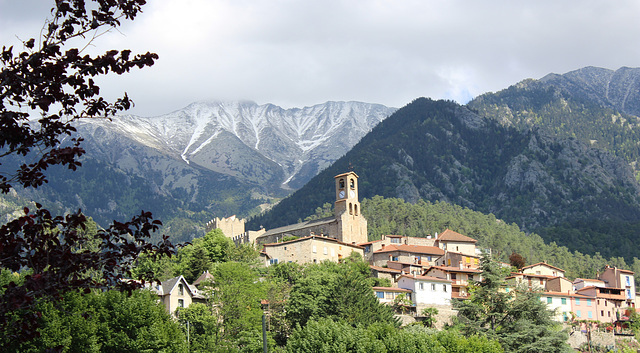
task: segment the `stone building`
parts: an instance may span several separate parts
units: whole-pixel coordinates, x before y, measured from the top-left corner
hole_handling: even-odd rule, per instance
[[[319,236],[336,239],[341,242],[349,244],[355,244],[367,242],[367,222],[361,211],[358,194],[358,175],[352,171],[335,176],[335,196],[336,196],[334,216],[322,219],[308,221],[268,230],[263,234],[257,237],[255,241],[259,244],[272,244],[282,240],[286,236],[308,237],[309,236]]]

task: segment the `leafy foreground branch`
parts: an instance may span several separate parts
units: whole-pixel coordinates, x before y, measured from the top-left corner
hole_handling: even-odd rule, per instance
[[[32,38],[23,42],[23,50],[15,55],[13,47],[3,46],[0,55],[0,191],[7,194],[13,187],[36,188],[47,182],[46,171],[51,166],[64,166],[73,171],[82,165],[79,159],[85,152],[80,146],[82,137],[72,137],[71,143],[63,144],[64,139],[76,131],[71,123],[80,118],[108,118],[118,112],[130,108],[133,103],[126,94],[114,102],[108,102],[100,96],[100,89],[94,78],[111,73],[122,74],[134,69],[153,65],[158,56],[152,53],[133,56],[129,50],[110,50],[101,55],[94,56],[83,54],[81,49],[68,46],[69,39],[85,40],[87,46],[102,31],[108,31],[119,26],[121,20],[133,20],[140,12],[146,0],[96,0],[92,1],[56,0],[51,11],[52,17],[45,24],[40,39]],[[0,270],[20,273],[16,280],[11,280],[0,289],[0,328],[4,339],[16,343],[32,340],[42,334],[38,330],[44,320],[42,309],[48,303],[59,305],[67,294],[112,289],[129,293],[143,285],[151,276],[139,276],[140,281],[130,280],[132,264],[141,253],[153,258],[174,253],[175,249],[165,236],[157,246],[147,241],[162,223],[144,211],[127,222],[115,222],[108,228],[97,232],[98,245],[85,235],[86,219],[80,211],[64,216],[55,216],[38,204],[35,210],[24,209],[24,215],[0,227]],[[10,168],[11,161],[15,157],[35,161]]]

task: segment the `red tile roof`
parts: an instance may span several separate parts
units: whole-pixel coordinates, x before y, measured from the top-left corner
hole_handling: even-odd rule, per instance
[[[427,270],[427,272],[431,270],[432,269],[439,269],[446,272],[464,272],[477,273],[481,273],[482,271],[478,269],[470,268],[462,268],[450,266],[433,266]]]
[[[523,267],[521,270],[522,272],[524,269],[531,268],[537,266],[544,266],[552,268],[560,271],[564,273],[566,271],[564,270],[559,268],[548,264],[545,262],[540,262],[538,263]]]
[[[429,281],[446,282],[450,283],[453,281],[449,280],[430,276],[410,275],[403,275],[398,278],[399,279],[405,277],[407,278],[425,281]]]
[[[408,245],[400,244],[402,245],[390,245],[386,246],[380,250],[374,251],[374,254],[380,253],[384,253],[397,251],[411,253],[420,254],[435,255],[440,256],[444,255],[444,251],[438,247],[430,246]]]
[[[394,292],[412,292],[411,290],[407,289],[392,287],[373,287],[372,286],[373,290],[378,290]]]
[[[456,232],[449,229],[446,229],[442,234],[438,235],[437,241],[447,241],[464,242],[477,243],[477,240],[474,239]]]
[[[370,265],[370,269],[375,270],[379,272],[396,273],[398,274],[402,272],[401,270],[376,266]]]

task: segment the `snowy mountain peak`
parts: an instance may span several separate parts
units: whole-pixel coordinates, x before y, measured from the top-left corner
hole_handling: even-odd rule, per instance
[[[264,170],[271,170],[267,174],[273,177],[277,175],[284,187],[297,188],[345,153],[376,125],[397,110],[382,105],[357,102],[328,102],[307,107],[285,109],[272,104],[259,105],[251,101],[207,101],[193,103],[182,109],[165,115],[154,117],[121,116],[114,118],[112,123],[100,122],[101,126],[118,132],[140,144],[159,150],[185,162],[243,179],[255,177],[251,182],[258,182]]]

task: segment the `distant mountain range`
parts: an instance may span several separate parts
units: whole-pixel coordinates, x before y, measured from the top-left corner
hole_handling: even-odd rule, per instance
[[[598,251],[609,256],[624,256],[631,260],[638,253],[637,232],[640,228],[640,188],[634,174],[640,152],[637,99],[640,89],[640,69],[623,68],[617,71],[595,68],[585,68],[562,75],[549,75],[539,80],[526,80],[497,93],[486,93],[463,107],[453,102],[418,99],[399,110],[380,124],[343,157],[269,212],[250,221],[248,227],[262,225],[269,228],[293,222],[314,212],[314,208],[333,200],[331,176],[347,170],[349,163],[360,176],[360,197],[384,196],[401,198],[413,202],[419,199],[446,201],[486,213],[492,213],[507,222],[514,222],[527,231],[540,232],[547,241],[554,241],[571,249],[593,253]]]
[[[78,134],[85,139],[83,146],[87,152],[83,159],[84,167],[74,174],[61,168],[50,170],[50,183],[39,189],[20,192],[24,197],[41,200],[50,207],[59,207],[63,212],[80,208],[103,225],[115,218],[129,217],[143,208],[166,220],[181,216],[185,222],[202,224],[215,216],[256,213],[273,202],[298,188],[345,153],[377,124],[396,110],[382,105],[356,102],[329,102],[304,108],[284,109],[271,104],[261,105],[249,101],[237,102],[199,102],[169,114],[157,117],[118,116],[110,120],[82,120],[77,125]],[[188,226],[188,232],[199,231]]]
[[[82,120],[77,127],[87,151],[82,166],[76,173],[54,168],[50,171],[50,184],[37,190],[19,191],[21,198],[38,200],[61,212],[81,208],[104,226],[109,220],[132,216],[141,209],[149,210],[166,223],[165,231],[180,242],[202,234],[204,223],[212,218],[235,214],[244,217],[258,214],[291,193],[268,212],[249,221],[247,228],[273,227],[296,222],[333,199],[333,176],[351,168],[360,175],[360,197],[398,197],[411,202],[442,200],[496,216],[509,223],[514,222],[527,231],[539,232],[545,239],[586,252],[629,257],[638,251],[636,234],[640,231],[640,187],[637,181],[640,169],[640,69],[623,68],[616,71],[590,67],[560,75],[550,74],[539,80],[527,79],[501,91],[482,95],[463,106],[450,102],[419,98],[399,110],[380,105],[354,102],[331,102],[303,108],[285,109],[269,104],[261,105],[251,102],[198,102],[173,113],[157,117],[118,116],[112,120]],[[9,210],[20,201],[14,195],[0,203],[3,210]]]

